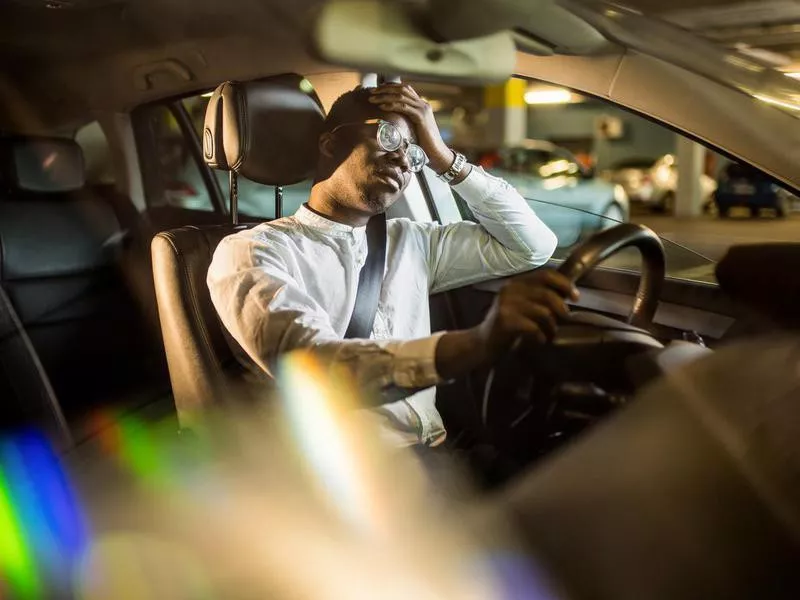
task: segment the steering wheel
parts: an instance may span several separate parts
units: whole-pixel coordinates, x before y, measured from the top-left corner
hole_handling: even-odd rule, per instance
[[[596,234],[573,251],[558,270],[575,284],[600,263],[627,247],[634,246],[640,251],[642,258],[642,265],[639,285],[633,306],[627,320],[631,325],[645,329],[650,326],[656,311],[665,275],[665,255],[663,246],[657,235],[650,229],[641,225],[630,223],[624,223]]]
[[[486,382],[481,410],[481,422],[488,428],[489,399],[497,395],[524,401],[528,407],[523,414],[527,416],[543,391],[535,389],[534,380],[541,386],[543,380],[570,382],[587,375],[564,366],[564,357],[577,356],[590,365],[602,361],[593,361],[590,354],[602,345],[605,359],[624,363],[622,356],[662,345],[645,330],[651,325],[656,311],[665,275],[665,255],[661,241],[653,231],[641,225],[626,223],[596,234],[573,251],[558,270],[575,284],[603,261],[628,247],[636,247],[643,258],[638,290],[626,324],[602,315],[586,312],[573,313],[563,322],[551,344],[549,352],[546,346],[536,351],[538,358],[532,361],[520,351],[512,351],[511,359],[490,372]],[[550,395],[544,402],[549,408],[538,411],[538,416],[549,420],[556,403],[551,389]],[[596,392],[568,385],[565,393],[583,399]],[[513,428],[521,418],[510,414],[500,421]],[[521,359],[526,372],[522,377],[513,365]],[[511,376],[496,377],[497,369],[510,369]],[[598,405],[605,406],[607,400],[601,399]],[[593,376],[582,380],[592,382]],[[548,354],[556,354],[549,361]]]

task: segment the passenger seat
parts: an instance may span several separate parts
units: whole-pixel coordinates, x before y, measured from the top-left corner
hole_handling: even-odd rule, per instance
[[[166,384],[166,368],[163,355],[144,324],[141,312],[125,283],[120,267],[125,247],[125,236],[112,206],[85,187],[81,148],[73,140],[57,138],[13,138],[0,141],[0,284],[7,295],[51,384],[68,422],[74,424],[92,410],[113,405],[143,402],[150,389]],[[0,399],[0,416],[4,409]]]

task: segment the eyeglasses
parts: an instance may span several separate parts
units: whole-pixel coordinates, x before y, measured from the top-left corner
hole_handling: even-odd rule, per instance
[[[402,148],[409,163],[411,171],[415,173],[421,171],[428,161],[427,157],[423,149],[417,145],[404,138],[399,128],[393,124],[382,119],[370,119],[365,121],[357,123],[345,123],[337,126],[330,132],[333,134],[342,127],[366,124],[377,124],[378,126],[376,137],[380,148],[388,152],[394,152]]]

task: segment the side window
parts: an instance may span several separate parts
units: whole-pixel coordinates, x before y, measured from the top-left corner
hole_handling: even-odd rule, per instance
[[[138,108],[134,114],[138,149],[145,185],[145,196],[149,208],[161,208],[168,207],[206,212],[216,212],[215,207],[192,148],[177,120],[167,105],[152,105]]]
[[[714,265],[743,228],[750,227],[749,239],[758,240],[764,228],[760,225],[746,226],[742,220],[797,219],[800,200],[754,169],[744,167],[662,125],[606,101],[536,81],[513,78],[502,84],[488,87],[419,83],[414,87],[432,106],[445,141],[491,174],[502,178],[514,187],[558,238],[555,260],[567,257],[578,244],[600,231],[626,221],[645,225],[660,235],[666,249],[667,273],[672,278],[715,283]],[[613,256],[603,267],[638,272],[641,260],[635,249]],[[455,198],[464,219],[475,219],[465,201]]]
[[[281,216],[293,215],[301,205],[307,201],[311,188],[311,180],[283,187],[283,202],[282,215],[275,215],[275,187],[257,183],[242,177],[238,177],[238,204],[240,216],[261,219],[271,219]],[[196,134],[201,140],[203,131],[206,108],[211,94],[205,94],[185,98],[181,101],[190,117]],[[228,200],[229,176],[227,172],[218,170],[212,170],[223,192],[223,196]]]
[[[75,140],[82,149],[86,176],[86,183],[91,186],[102,186],[113,185],[116,180],[107,139],[98,121],[93,121],[78,129],[75,135]]]

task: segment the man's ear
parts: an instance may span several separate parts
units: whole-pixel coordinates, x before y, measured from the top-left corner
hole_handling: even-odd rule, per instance
[[[324,132],[319,139],[319,151],[321,155],[327,158],[333,158],[335,149],[334,146],[335,140],[333,134],[329,132]]]

